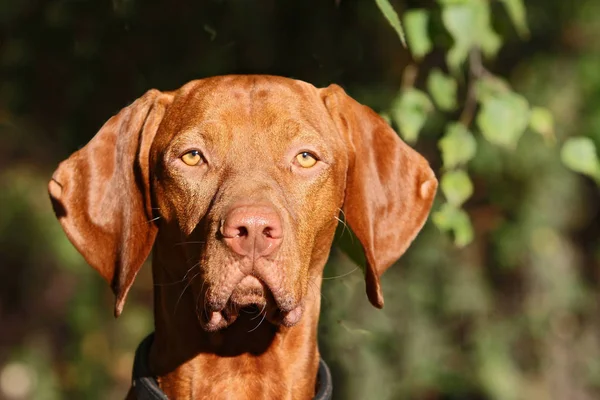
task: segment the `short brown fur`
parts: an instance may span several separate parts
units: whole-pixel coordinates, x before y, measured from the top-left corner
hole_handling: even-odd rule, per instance
[[[273,76],[224,76],[190,82],[175,92],[152,90],[110,119],[87,145],[60,164],[48,187],[56,214],[70,240],[87,260],[111,285],[116,297],[115,316],[121,313],[128,292],[144,260],[153,252],[153,277],[155,285],[155,336],[150,355],[150,366],[165,394],[176,399],[311,399],[314,393],[318,362],[317,331],[322,273],[341,213],[364,247],[367,263],[365,276],[368,298],[379,309],[384,305],[379,277],[403,254],[426,220],[438,183],[426,160],[404,143],[375,112],[357,103],[335,84],[322,90],[304,82]],[[194,167],[183,163],[181,156],[192,149],[202,152],[203,161]],[[317,164],[305,169],[293,160],[302,151],[316,156]],[[253,231],[230,236],[223,229],[236,229],[239,220]],[[253,304],[259,308],[252,314],[246,314]]]

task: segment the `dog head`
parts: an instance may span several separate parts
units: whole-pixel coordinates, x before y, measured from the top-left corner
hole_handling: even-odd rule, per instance
[[[375,112],[351,99],[336,84],[322,90],[304,82],[272,76],[225,76],[190,82],[177,91],[166,93],[152,90],[109,120],[89,143],[61,164],[48,185],[55,211],[67,235],[88,262],[110,282],[116,295],[115,314],[120,314],[129,288],[157,239],[172,246],[157,246],[157,257],[177,253],[176,259],[186,261],[166,264],[172,276],[186,282],[198,300],[198,318],[205,330],[216,330],[231,324],[243,307],[258,306],[272,322],[291,326],[299,321],[310,283],[320,278],[341,213],[362,244],[367,260],[365,271],[368,298],[377,307],[384,306],[379,277],[405,251],[426,220],[438,184],[426,160],[399,139],[395,133]]]

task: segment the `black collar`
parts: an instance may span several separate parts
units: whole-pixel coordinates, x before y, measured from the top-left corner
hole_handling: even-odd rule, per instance
[[[141,342],[136,351],[133,368],[132,379],[132,384],[137,400],[168,400],[168,398],[160,388],[156,379],[150,372],[148,364],[148,356],[153,339],[155,333],[151,333]],[[330,371],[326,363],[320,358],[316,388],[316,393],[313,400],[330,400],[332,395],[332,379]]]

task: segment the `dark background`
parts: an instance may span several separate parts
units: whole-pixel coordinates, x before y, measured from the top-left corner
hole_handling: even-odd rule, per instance
[[[110,116],[151,88],[172,90],[193,79],[231,73],[268,73],[303,79],[319,87],[338,82],[353,96],[379,111],[386,109],[398,91],[404,68],[414,62],[373,1],[349,0],[289,1],[261,0],[166,1],[4,0],[0,2],[0,399],[119,398],[126,394],[135,346],[152,329],[150,268],[143,268],[120,319],[113,320],[111,290],[70,245],[53,216],[46,192],[47,182],[58,162],[86,143]],[[593,182],[566,170],[559,161],[559,147],[546,145],[540,137],[529,131],[514,151],[501,150],[479,139],[478,155],[468,166],[477,191],[466,206],[476,230],[476,241],[460,250],[429,222],[407,255],[383,277],[387,308],[379,312],[368,304],[360,271],[336,249],[325,272],[324,281],[320,349],[333,370],[336,399],[591,399],[600,397],[600,353],[598,191]],[[504,36],[505,47],[487,69],[508,79],[516,90],[554,113],[559,141],[576,133],[600,142],[600,1],[527,0],[531,39],[520,41],[502,8],[493,3],[493,26]],[[433,116],[416,145],[437,170],[440,164],[437,142],[441,135],[442,116]],[[417,86],[430,68],[443,65],[445,52],[439,47],[420,64]],[[394,1],[397,12],[413,7],[435,8],[434,1]],[[438,44],[451,40],[442,32],[431,32]]]

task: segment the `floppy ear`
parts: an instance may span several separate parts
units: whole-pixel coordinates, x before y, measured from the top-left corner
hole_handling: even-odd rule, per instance
[[[345,197],[343,209],[346,221],[359,240],[364,250],[367,263],[365,274],[367,295],[370,301],[375,307],[382,308],[384,303],[380,281],[380,277],[406,250],[424,224],[430,210],[437,189],[437,180],[427,161],[423,157],[402,141],[389,125],[377,114],[369,108],[360,104],[350,97],[338,85],[332,85],[322,91],[324,101],[339,131],[346,141],[349,156]]]
[[[114,314],[120,316],[127,294],[137,273],[151,250],[157,231],[153,218],[149,187],[149,151],[158,127],[173,97],[155,90],[151,90],[107,121],[89,143],[60,164],[49,183],[49,192],[55,213],[68,237],[87,262],[109,282],[116,297]]]

